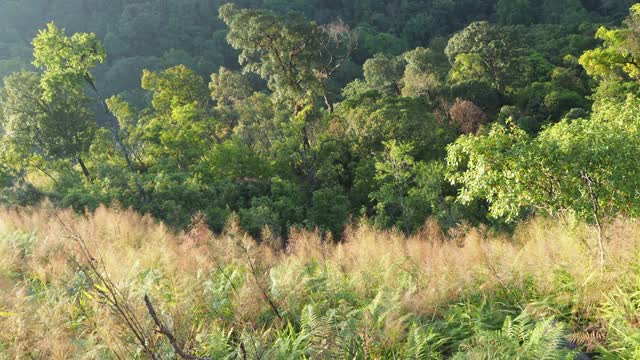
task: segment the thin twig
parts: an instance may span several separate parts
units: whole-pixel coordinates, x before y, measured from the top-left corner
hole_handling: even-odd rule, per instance
[[[99,262],[94,258],[81,235],[69,226],[55,213],[56,218],[68,234],[68,237],[77,244],[84,264],[82,264],[74,258],[69,259],[91,281],[92,290],[97,293],[102,303],[111,309],[112,312],[119,316],[126,326],[133,334],[137,341],[152,360],[160,360],[161,358],[154,349],[151,337],[147,335],[145,330],[128,303],[122,293],[112,280],[103,272],[104,262]]]
[[[284,321],[283,317],[282,317],[278,308],[275,303],[271,298],[260,282],[257,274],[257,270],[254,265],[248,250],[244,245],[240,244],[241,249],[242,249],[246,256],[250,269],[255,281],[258,288],[262,294],[264,298],[270,306],[278,318],[282,321]]]

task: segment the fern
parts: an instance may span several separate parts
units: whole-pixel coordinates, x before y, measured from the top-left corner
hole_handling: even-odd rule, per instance
[[[412,359],[442,359],[442,356],[438,349],[446,342],[446,338],[442,338],[430,328],[427,330],[419,326],[413,325],[407,338],[407,341],[402,350],[402,358],[407,360]]]
[[[538,360],[573,359],[577,353],[564,347],[565,330],[563,325],[550,318],[537,323],[532,319],[528,313],[524,312],[516,318],[507,317],[501,330],[495,331],[481,331],[473,337],[464,342],[461,346],[461,350],[453,359],[503,359]]]
[[[268,358],[286,359],[299,358],[341,358],[353,351],[356,335],[356,318],[357,314],[351,311],[340,312],[335,309],[329,310],[321,316],[314,305],[306,305],[302,311],[300,317],[300,328],[297,333],[291,323],[284,332],[277,333],[277,339],[274,344]]]
[[[286,329],[276,334],[276,339],[270,349],[267,358],[272,359],[300,359],[309,357],[312,349],[309,347],[310,333],[303,331],[296,333],[294,327],[289,323]]]
[[[626,288],[619,288],[610,295],[602,308],[602,317],[608,322],[608,340],[607,349],[601,349],[604,358],[611,359],[621,358],[636,359],[640,357],[640,277],[636,279],[636,283]]]
[[[206,335],[198,335],[196,339],[198,352],[212,359],[229,359],[233,358],[234,347],[231,344],[231,338],[233,330],[225,331],[222,329],[217,329]]]

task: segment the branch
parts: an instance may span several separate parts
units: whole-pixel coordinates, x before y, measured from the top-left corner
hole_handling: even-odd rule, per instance
[[[208,358],[201,358],[191,354],[187,353],[183,350],[183,347],[179,345],[177,340],[173,334],[165,325],[159,318],[150,300],[148,295],[145,294],[144,299],[145,304],[148,311],[154,322],[158,328],[157,332],[163,335],[168,339],[176,354],[180,356],[182,359],[189,360],[211,360]]]
[[[282,321],[285,321],[281,315],[277,305],[275,303],[261,283],[258,277],[258,272],[251,259],[251,254],[250,256],[248,249],[244,245],[240,244],[240,247],[246,255],[249,266],[257,286],[264,298],[272,309],[277,317]]]
[[[110,109],[105,99],[98,90],[90,74],[85,72],[84,77],[85,82],[89,85],[100,103],[108,120],[111,131],[112,138],[117,145],[120,146],[122,152],[126,163],[131,172],[135,174],[137,171],[131,160],[131,152],[120,136],[120,125],[114,113]],[[149,201],[148,195],[138,178],[134,176],[135,184],[140,195],[145,203]]]
[[[604,266],[606,256],[605,252],[603,231],[603,225],[601,219],[601,213],[599,203],[599,199],[593,187],[594,182],[590,175],[587,172],[583,171],[581,173],[583,180],[587,186],[589,193],[593,209],[593,214],[594,218],[598,231],[598,241],[600,253],[600,259],[601,271]]]
[[[105,305],[121,319],[137,340],[151,360],[161,360],[162,356],[157,351],[151,335],[147,333],[123,294],[108,276],[104,268],[104,263],[95,259],[91,253],[85,241],[80,234],[62,220],[57,213],[53,215],[62,226],[70,239],[78,245],[82,264],[73,257],[68,258],[70,262],[74,263],[78,269],[90,279],[92,290],[98,294],[98,303]],[[207,357],[202,358],[185,352],[170,329],[162,322],[151,302],[149,296],[145,294],[144,301],[148,312],[157,327],[157,332],[165,336],[169,341],[176,354],[184,360],[212,360]],[[243,342],[239,346],[243,360],[247,360],[247,353]]]
[[[121,291],[106,274],[104,270],[104,264],[94,258],[82,236],[69,226],[55,213],[56,218],[68,234],[68,237],[78,245],[80,252],[81,259],[86,265],[80,263],[74,258],[69,258],[86,277],[91,280],[91,288],[97,293],[103,304],[110,308],[124,323],[128,329],[132,332],[135,338],[152,360],[158,360],[161,358],[157,353],[149,335],[148,335]]]

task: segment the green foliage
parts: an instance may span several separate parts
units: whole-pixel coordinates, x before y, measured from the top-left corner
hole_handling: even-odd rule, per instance
[[[632,358],[637,357],[640,353],[640,333],[637,328],[637,315],[640,305],[640,295],[638,279],[633,279],[625,278],[622,286],[618,288],[609,295],[606,303],[602,306],[600,315],[603,320],[607,322],[608,330],[608,337],[607,346],[602,349],[604,359],[625,358]],[[632,271],[637,274],[637,268]]]
[[[407,144],[399,144],[393,140],[384,143],[385,147],[384,157],[375,164],[376,170],[376,175],[375,179],[381,184],[379,190],[371,195],[377,202],[378,216],[383,224],[389,225],[387,218],[393,217],[395,213],[400,214],[395,216],[400,218],[399,226],[408,233],[410,232],[409,215],[409,209],[406,200],[407,192],[410,186],[413,177],[415,162],[413,158],[408,154],[413,150],[411,145]]]
[[[509,220],[516,220],[521,213],[525,196],[524,192],[531,189],[520,180],[523,176],[522,172],[515,171],[520,166],[531,166],[525,161],[520,161],[520,157],[527,156],[528,152],[524,147],[528,142],[526,134],[520,129],[512,125],[508,127],[498,125],[494,125],[487,134],[477,135],[464,135],[448,148],[447,162],[451,171],[448,175],[448,179],[454,183],[462,185],[458,200],[466,204],[477,198],[486,199],[491,205],[490,211],[491,215]]]
[[[435,50],[419,47],[402,55],[407,64],[404,71],[402,82],[403,86],[402,91],[402,96],[419,96],[433,98],[437,95],[442,85],[442,74],[447,73],[447,66],[444,54],[440,54]]]
[[[562,227],[551,241],[519,248],[527,231],[512,243],[490,240],[490,234],[535,214],[555,217],[566,213],[598,226],[602,255],[607,244],[602,235],[607,220],[640,216],[640,137],[639,92],[640,6],[627,1],[529,0],[319,1],[243,0],[224,5],[218,0],[77,1],[73,0],[0,1],[0,74],[4,79],[0,93],[0,205],[25,208],[48,198],[55,206],[71,208],[97,223],[110,222],[103,205],[149,213],[176,230],[155,230],[148,218],[137,236],[137,224],[115,234],[96,239],[122,264],[136,258],[123,280],[127,297],[151,292],[163,306],[161,317],[176,313],[168,322],[196,355],[209,358],[498,359],[568,359],[576,356],[568,341],[607,333],[592,344],[575,342],[607,358],[638,358],[638,277],[626,266],[635,255],[626,241],[615,259],[626,265],[610,273],[618,286],[599,303],[582,293],[594,276],[607,289],[606,268],[580,279],[566,269],[591,268],[586,234],[574,235],[578,225]],[[144,356],[119,329],[104,341],[94,324],[108,324],[88,294],[88,280],[64,260],[64,235],[50,236],[41,248],[34,236],[0,236],[0,289],[1,303],[10,298],[18,309],[38,309],[23,316],[53,315],[61,330],[42,325],[47,338],[36,338],[34,329],[22,330],[28,320],[0,310],[0,322],[14,325],[0,335],[0,353],[20,348],[17,358],[48,357],[36,351],[67,336],[74,339],[55,349],[57,357],[123,358]],[[370,239],[353,242],[354,233],[370,231],[346,225],[370,221],[379,227]],[[175,356],[168,342],[154,335],[150,341],[166,359]],[[549,254],[563,254],[561,263],[534,265]],[[7,226],[3,217],[0,231],[36,222],[26,218]],[[562,251],[553,253],[564,235],[573,239]],[[480,226],[472,235],[460,235],[467,225]],[[526,256],[534,248],[544,249],[534,261]],[[139,260],[140,248],[154,254]],[[7,222],[20,213],[6,212]],[[409,236],[426,233],[424,241]],[[631,5],[630,15],[616,26]],[[47,228],[54,228],[47,212]]]
[[[377,91],[388,96],[398,96],[401,92],[401,86],[400,82],[402,77],[405,65],[404,60],[400,57],[389,56],[380,53],[365,62],[363,66],[364,77],[369,89]]]
[[[362,1],[339,5],[329,2],[254,0],[223,5],[217,0],[149,0],[133,3],[94,0],[81,6],[66,0],[24,5],[8,0],[0,4],[0,73],[25,67],[31,55],[41,74],[22,70],[7,77],[0,93],[0,183],[9,189],[27,188],[49,195],[56,205],[93,210],[101,204],[117,204],[153,214],[174,226],[184,226],[200,211],[216,231],[221,231],[230,214],[238,212],[241,225],[254,236],[288,237],[290,226],[314,228],[339,240],[348,218],[364,216],[384,227],[397,227],[408,233],[419,230],[430,216],[446,229],[464,223],[498,225],[535,212],[554,215],[569,209],[585,220],[637,213],[636,163],[630,160],[638,145],[634,138],[636,118],[622,106],[636,106],[626,95],[638,92],[633,60],[637,49],[637,5],[619,28],[601,28],[595,36],[605,43],[594,50],[593,33],[600,23],[612,23],[621,18],[620,3],[584,1],[413,1],[391,2]],[[33,37],[33,52],[25,44]]]
[[[271,232],[273,236],[278,237],[286,238],[289,230],[292,226],[301,225],[305,217],[303,205],[305,198],[301,188],[297,184],[289,182],[285,180],[274,178],[271,182],[271,187],[269,192],[269,196],[255,197],[251,199],[249,207],[239,211],[241,225],[255,238],[261,238],[262,232],[267,226]]]
[[[153,94],[152,100],[152,104],[155,110],[160,113],[166,113],[178,107],[190,104],[195,104],[199,106],[203,106],[207,103],[209,96],[206,85],[203,79],[194,72],[183,65],[180,65],[158,73],[144,70],[141,83],[142,89],[149,91]]]
[[[16,184],[3,184],[3,186],[0,190],[0,204],[5,207],[15,208],[19,208],[36,205],[42,201],[44,197],[42,192],[29,183],[21,182]]]
[[[496,5],[496,13],[498,22],[505,25],[530,24],[534,22],[536,14],[534,7],[535,5],[533,1],[527,0],[517,0],[513,1],[505,0],[499,0]]]
[[[339,187],[331,187],[313,191],[311,205],[308,216],[310,223],[317,227],[324,232],[329,232],[333,235],[333,239],[342,239],[342,232],[346,223],[350,210],[350,202],[343,189]]]
[[[521,24],[525,25],[538,22],[543,23],[556,23],[566,25],[570,25],[579,24],[584,21],[589,21],[590,17],[583,5],[584,2],[575,0],[542,1],[520,0],[511,1],[501,0],[496,3],[496,13],[499,23],[506,25],[514,25]]]
[[[50,89],[50,98],[45,98],[45,91],[41,86],[41,78],[36,73],[21,72],[8,76],[4,81],[4,87],[0,92],[0,124],[7,133],[2,142],[7,151],[12,154],[13,164],[6,164],[17,168],[28,169],[33,166],[47,174],[47,168],[50,170],[58,165],[53,163],[62,160],[69,161],[73,164],[79,163],[85,176],[89,179],[91,175],[82,159],[88,154],[96,129],[94,118],[88,106],[89,102],[86,97],[70,92],[65,88]]]
[[[277,113],[273,103],[269,97],[262,93],[255,93],[244,100],[239,102],[235,107],[235,111],[237,112],[238,122],[233,131],[239,140],[243,143],[251,147],[255,152],[264,156],[271,154],[272,147],[284,140],[284,131],[280,117]]]
[[[69,37],[65,34],[65,30],[59,28],[53,23],[49,23],[46,30],[41,30],[33,41],[34,51],[34,65],[44,70],[41,80],[41,85],[44,91],[44,99],[51,100],[57,89],[63,88],[75,95],[81,95],[86,82],[94,82],[90,70],[96,65],[106,60],[106,53],[104,47],[94,34],[82,33],[77,33]]]
[[[342,102],[336,112],[343,117],[349,134],[354,137],[357,153],[367,154],[374,150],[383,150],[383,141],[413,142],[413,154],[419,155],[418,160],[438,159],[444,152],[445,146],[455,138],[451,127],[437,120],[435,116],[428,111],[431,107],[428,101],[422,98],[383,97],[375,93],[366,93]],[[415,134],[421,134],[417,138]]]
[[[637,211],[635,173],[640,167],[630,155],[638,148],[637,129],[637,117],[625,109],[639,100],[631,95],[625,103],[613,103],[601,108],[589,119],[566,120],[545,129],[537,138],[531,139],[521,130],[515,127],[494,126],[487,134],[478,136],[464,136],[449,148],[448,162],[452,167],[463,171],[450,173],[449,178],[463,187],[460,196],[461,202],[480,197],[489,201],[492,216],[516,220],[525,208],[534,208],[549,214],[555,214],[563,210],[571,210],[588,221],[599,221],[598,216],[609,217],[621,212],[633,214]]]
[[[87,99],[72,93],[68,93],[66,88],[51,89],[50,99],[45,99],[45,92],[40,86],[40,78],[36,73],[20,72],[5,78],[4,85],[0,99],[0,105],[3,109],[0,121],[6,132],[10,134],[10,139],[14,146],[26,153],[31,152],[39,153],[46,157],[57,159],[74,159],[86,154],[92,141],[95,128],[95,123],[90,112]]]
[[[469,204],[463,205],[456,202],[457,188],[452,185],[446,178],[446,164],[442,161],[432,161],[427,163],[421,162],[415,165],[415,174],[414,185],[408,192],[408,196],[407,200],[411,211],[411,225],[413,229],[418,229],[424,225],[426,219],[430,217],[436,220],[445,229],[451,228],[456,226],[463,221],[468,221],[472,223],[478,223],[482,222],[486,215],[485,210],[480,208],[477,202]]]
[[[513,36],[509,30],[486,22],[474,22],[459,33],[450,38],[445,52],[453,67],[450,77],[452,81],[463,81],[467,79],[480,79],[489,82],[500,94],[505,94],[507,88],[514,80],[517,68],[520,64],[518,57],[520,51],[516,46]]]
[[[358,51],[367,53],[362,55],[365,59],[376,54],[384,54],[393,56],[398,55],[409,48],[407,40],[391,33],[385,32],[378,32],[373,29],[364,27],[360,27],[356,29],[359,35],[358,44],[359,42],[359,47]]]
[[[309,95],[328,96],[325,83],[343,63],[350,54],[351,48],[349,31],[341,22],[323,28],[298,16],[283,17],[267,10],[239,9],[233,4],[226,4],[219,9],[220,17],[229,28],[227,39],[234,48],[240,51],[239,62],[246,71],[254,72],[268,81],[268,85],[278,99],[291,101],[297,106],[299,100]]]
[[[211,92],[211,98],[215,100],[218,104],[218,106],[229,106],[247,98],[252,94],[253,90],[247,79],[243,75],[221,67],[218,73],[212,73],[209,88]]]
[[[461,345],[462,351],[451,359],[476,359],[485,358],[486,354],[494,354],[490,358],[501,359],[574,359],[577,352],[563,347],[565,332],[564,326],[551,318],[537,323],[525,312],[514,319],[507,317],[500,331],[481,331]]]
[[[633,79],[637,81],[640,77],[640,69],[633,59],[638,56],[638,52],[640,43],[640,35],[638,32],[638,24],[640,24],[640,6],[636,4],[631,9],[630,14],[624,22],[625,28],[611,30],[604,27],[599,28],[595,37],[603,41],[603,46],[586,52],[580,59],[580,62],[585,68],[588,73],[593,76],[606,79],[622,79],[626,78]]]

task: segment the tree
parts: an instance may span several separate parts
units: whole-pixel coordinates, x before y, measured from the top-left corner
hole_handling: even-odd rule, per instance
[[[129,149],[122,140],[119,133],[120,129],[117,119],[110,111],[105,100],[97,89],[91,69],[106,60],[106,53],[102,44],[93,33],[77,33],[69,37],[65,34],[65,30],[59,28],[53,23],[48,23],[46,29],[40,31],[33,41],[34,51],[34,65],[44,70],[39,83],[43,90],[43,98],[51,101],[57,88],[63,88],[71,94],[80,97],[84,96],[85,89],[88,85],[98,99],[103,108],[110,127],[113,139],[123,153],[126,162],[131,171],[135,173],[135,168],[132,162]],[[144,193],[142,186],[138,184],[139,192]]]
[[[398,223],[403,230],[408,234],[411,230],[410,215],[410,209],[407,202],[407,196],[415,175],[414,172],[415,161],[413,157],[409,155],[412,150],[412,146],[408,144],[397,143],[394,139],[384,143],[385,147],[385,151],[380,160],[375,163],[376,172],[375,179],[380,183],[379,190],[370,195],[378,202],[376,208],[378,213],[378,217],[385,222],[391,221],[396,216],[401,219]]]
[[[402,86],[401,82],[406,64],[401,56],[391,56],[380,53],[375,56],[364,63],[363,67],[364,77],[368,88],[379,92],[384,95],[391,96],[401,96]]]
[[[229,28],[227,39],[232,46],[240,51],[239,60],[245,71],[253,72],[266,79],[275,99],[290,106],[293,110],[292,122],[301,126],[291,125],[299,130],[301,147],[293,146],[300,155],[307,180],[312,184],[317,183],[315,157],[312,141],[311,126],[318,121],[319,114],[314,109],[317,97],[323,98],[328,111],[332,113],[334,107],[326,84],[349,58],[355,43],[351,33],[344,23],[338,22],[323,26],[306,21],[299,16],[293,15],[286,17],[279,16],[270,11],[238,8],[232,4],[226,4],[219,9],[221,18]]]
[[[603,46],[586,52],[580,57],[580,63],[585,69],[589,75],[602,79],[618,80],[632,79],[636,81],[640,81],[640,3],[631,7],[630,13],[624,22],[624,27],[619,29],[609,29],[605,27],[599,28],[596,34],[596,38],[603,40]]]
[[[311,205],[308,216],[310,223],[314,226],[318,226],[322,232],[331,232],[333,239],[340,240],[345,226],[350,209],[349,200],[341,187],[335,187],[324,188],[314,191],[312,195]]]
[[[507,128],[496,124],[487,134],[475,136],[463,136],[449,148],[448,163],[450,167],[449,180],[463,186],[458,199],[465,203],[477,198],[487,200],[490,205],[490,215],[503,218],[508,221],[516,221],[526,210],[554,216],[564,211],[571,211],[581,219],[594,223],[598,229],[601,261],[604,262],[604,222],[617,214],[624,213],[634,216],[640,211],[640,205],[638,189],[640,185],[640,163],[634,155],[640,148],[640,140],[637,135],[640,124],[640,119],[631,109],[636,109],[640,104],[638,97],[630,96],[625,102],[619,103],[612,102],[598,108],[590,119],[565,120],[542,131],[538,137],[531,139],[521,130],[513,126]]]
[[[142,79],[142,87],[151,92],[154,112],[142,118],[137,130],[141,141],[146,144],[146,151],[150,161],[158,162],[169,160],[182,171],[189,172],[191,167],[195,165],[214,144],[222,144],[229,130],[224,128],[209,109],[209,93],[204,79],[186,67],[180,65],[160,72],[144,71]]]
[[[216,104],[215,109],[222,122],[231,128],[237,127],[242,120],[242,116],[239,112],[241,107],[248,104],[246,100],[255,92],[248,80],[243,74],[229,70],[221,66],[218,73],[211,74],[211,79],[209,86],[211,97]],[[245,113],[244,116],[254,117],[249,113]],[[272,104],[270,98],[268,103]]]
[[[219,9],[220,17],[229,28],[227,39],[234,48],[240,51],[239,61],[246,71],[254,72],[268,81],[268,85],[277,99],[293,103],[295,113],[301,112],[305,98],[323,97],[329,111],[333,110],[326,84],[349,58],[355,44],[353,37],[345,24],[338,22],[323,26],[308,22],[297,15],[282,17],[270,11],[250,9],[240,9],[232,4],[226,4]]]
[[[218,73],[212,73],[209,88],[211,92],[211,98],[216,101],[219,107],[230,106],[251,96],[253,92],[252,88],[246,77],[239,73],[220,67]]]
[[[438,54],[438,52],[427,48],[419,47],[402,55],[406,63],[402,80],[402,96],[421,96],[430,98],[434,98],[439,92],[443,84],[443,76],[448,70],[448,65],[444,54]]]
[[[301,225],[305,217],[304,201],[307,200],[302,190],[298,185],[292,182],[278,178],[274,178],[271,182],[270,196],[255,197],[250,200],[250,207],[242,209],[240,211],[241,224],[256,238],[261,238],[261,233],[267,225],[275,236],[279,236],[283,239],[286,239],[290,228],[296,225]]]
[[[78,163],[87,179],[92,179],[83,157],[87,154],[93,139],[96,128],[92,113],[88,107],[89,102],[87,98],[74,93],[70,93],[64,88],[58,85],[49,87],[49,93],[46,97],[38,74],[30,72],[20,72],[11,75],[4,80],[4,86],[0,94],[0,122],[7,133],[6,137],[13,145],[25,157],[31,154],[38,154],[46,159],[67,160]]]
[[[339,105],[335,113],[342,118],[346,133],[352,143],[352,151],[354,156],[366,157],[385,148],[384,143],[392,140],[403,143],[412,143],[412,156],[419,160],[432,160],[444,156],[446,145],[455,139],[455,134],[452,128],[446,123],[439,121],[432,113],[432,107],[428,99],[422,98],[383,97],[378,94],[366,93],[353,98],[348,99]]]
[[[452,80],[485,79],[500,93],[504,95],[515,74],[515,68],[517,64],[518,50],[508,30],[487,22],[483,21],[472,23],[462,31],[451,37],[445,50],[446,55],[453,67],[451,76]]]
[[[522,162],[520,157],[527,154],[525,147],[529,140],[526,133],[512,124],[508,126],[494,125],[486,134],[470,135],[464,135],[457,139],[447,150],[447,161],[448,171],[447,178],[452,184],[461,186],[457,201],[464,203],[469,203],[475,199],[487,200],[490,205],[490,215],[496,218],[502,218],[507,221],[516,221],[526,205],[528,186],[523,180],[525,172],[521,171],[515,171]]]
[[[160,113],[166,113],[175,108],[189,104],[194,104],[203,108],[207,106],[209,102],[209,94],[207,90],[207,86],[203,78],[190,69],[183,65],[179,65],[160,72],[145,70],[143,72],[141,83],[142,89],[152,92],[153,96],[152,100],[152,104],[155,110]]]
[[[496,6],[496,15],[499,23],[503,25],[511,25],[522,24],[527,25],[533,23],[538,15],[534,6],[533,1],[529,0],[498,0]]]
[[[275,155],[272,150],[274,144],[284,141],[284,134],[281,122],[280,115],[276,114],[276,110],[272,101],[266,94],[257,92],[247,98],[237,103],[235,109],[238,115],[238,124],[234,129],[234,133],[241,141],[254,149],[259,154],[264,156],[271,155]]]
[[[472,101],[464,100],[458,98],[449,110],[448,114],[451,120],[463,133],[468,134],[474,133],[478,130],[480,126],[487,122],[488,118],[486,114],[476,105]]]

